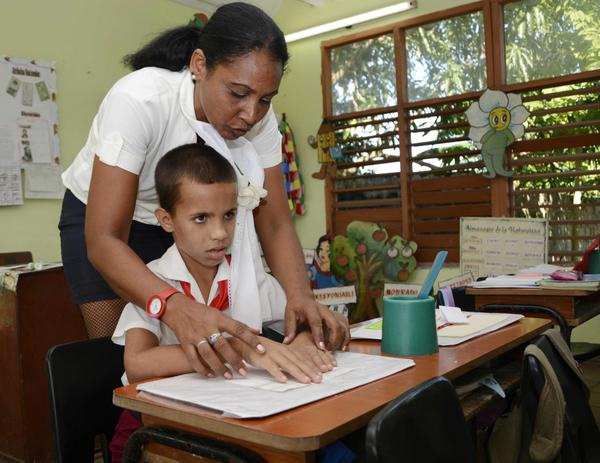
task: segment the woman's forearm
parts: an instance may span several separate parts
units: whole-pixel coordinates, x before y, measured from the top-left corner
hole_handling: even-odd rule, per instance
[[[312,297],[302,250],[292,220],[281,177],[281,171],[279,165],[265,170],[265,187],[268,192],[265,204],[260,207],[255,218],[255,225],[266,260],[273,274],[281,284],[286,294],[288,300],[305,297]]]

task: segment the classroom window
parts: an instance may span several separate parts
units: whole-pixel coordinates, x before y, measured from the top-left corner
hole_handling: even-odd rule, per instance
[[[600,42],[597,37],[600,30],[600,2],[596,0],[530,0],[506,4],[504,8],[504,20],[506,80],[509,84],[573,74],[600,68]]]
[[[459,261],[459,222],[461,216],[546,217],[550,225],[549,262],[573,263],[600,228],[600,42],[589,43],[591,31],[600,30],[600,3],[593,0],[536,0],[519,1],[485,0],[409,21],[323,43],[325,117],[331,122],[343,154],[326,178],[328,233],[342,234],[350,221],[358,219],[379,222],[393,232],[418,242],[417,260],[430,262],[441,247],[449,251],[448,261]],[[486,87],[519,94],[530,114],[524,136],[507,150],[507,163],[515,176],[487,179],[480,152],[468,137],[469,125],[464,112]],[[381,50],[370,52],[364,49],[374,45],[380,37],[388,37],[387,56],[395,58],[393,90],[391,76],[379,90],[339,85],[340,51],[375,57]],[[388,95],[370,99],[371,105],[349,104],[356,93]],[[378,74],[361,77],[362,85],[379,86]],[[537,30],[528,23],[534,15],[541,27]]]
[[[391,106],[397,104],[396,91],[396,76],[393,38],[390,34],[349,44],[331,50],[333,103],[333,110],[334,114],[350,113],[375,108]]]
[[[486,85],[483,22],[482,12],[473,13],[427,24],[405,30],[408,73],[408,100],[411,101],[444,97],[483,89]]]

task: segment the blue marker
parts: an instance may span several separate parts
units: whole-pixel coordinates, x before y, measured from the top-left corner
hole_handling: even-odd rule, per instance
[[[417,294],[417,299],[422,299],[427,298],[432,288],[434,283],[437,278],[447,256],[448,252],[444,250],[438,252],[435,258],[429,273],[418,295]]]

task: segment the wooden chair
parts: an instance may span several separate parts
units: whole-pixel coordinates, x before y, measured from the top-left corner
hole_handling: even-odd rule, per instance
[[[96,436],[101,436],[104,462],[110,463],[108,446],[122,410],[112,404],[112,391],[121,385],[121,376],[124,372],[123,357],[123,347],[115,344],[107,337],[58,345],[51,348],[46,357],[52,425],[56,463],[94,463],[95,443]]]
[[[456,393],[450,381],[443,377],[436,377],[417,386],[398,397],[379,412],[369,423],[366,434],[366,463],[394,463],[400,461],[404,463],[474,463],[476,459],[475,449]]]
[[[0,253],[0,266],[9,266],[13,265],[26,264],[33,261],[32,254],[30,251],[23,251],[19,252],[14,252]]]

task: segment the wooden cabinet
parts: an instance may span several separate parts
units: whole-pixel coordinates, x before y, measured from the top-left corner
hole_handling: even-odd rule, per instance
[[[86,338],[84,324],[79,310],[72,300],[67,287],[62,268],[44,270],[20,274],[15,291],[0,287],[0,460],[31,462],[54,462],[45,359],[46,351],[53,345]]]

